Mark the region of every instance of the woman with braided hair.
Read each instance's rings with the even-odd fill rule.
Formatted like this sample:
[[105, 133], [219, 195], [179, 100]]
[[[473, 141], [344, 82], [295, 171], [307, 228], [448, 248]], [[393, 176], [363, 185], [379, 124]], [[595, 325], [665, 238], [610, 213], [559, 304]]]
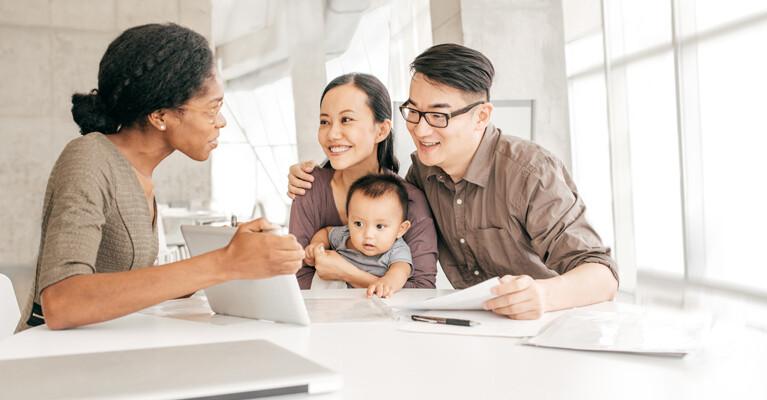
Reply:
[[278, 236], [259, 232], [277, 227], [264, 219], [241, 224], [230, 244], [223, 249], [174, 263], [150, 268], [158, 254], [156, 206], [152, 173], [161, 161], [177, 150], [197, 161], [205, 161], [216, 146], [219, 130], [227, 124], [220, 112], [223, 100], [223, 85], [208, 44], [200, 34], [174, 24], [150, 24], [127, 29], [109, 45], [100, 63], [97, 90], [72, 96], [72, 114], [83, 135], [69, 143], [59, 157], [50, 175], [44, 201], [41, 239], [33, 287], [16, 331], [45, 323], [52, 329], [62, 329], [110, 320], [227, 280], [265, 278], [281, 274], [293, 274], [301, 267], [304, 251], [292, 235]]

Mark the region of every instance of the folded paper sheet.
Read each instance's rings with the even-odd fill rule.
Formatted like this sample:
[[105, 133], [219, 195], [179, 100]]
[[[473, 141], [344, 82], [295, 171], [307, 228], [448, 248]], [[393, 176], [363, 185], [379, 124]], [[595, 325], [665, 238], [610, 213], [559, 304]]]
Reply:
[[483, 310], [482, 305], [485, 301], [497, 297], [490, 292], [491, 288], [500, 285], [499, 278], [496, 277], [462, 290], [454, 292], [450, 294], [419, 301], [401, 304], [392, 304], [393, 308], [408, 309], [431, 310]]

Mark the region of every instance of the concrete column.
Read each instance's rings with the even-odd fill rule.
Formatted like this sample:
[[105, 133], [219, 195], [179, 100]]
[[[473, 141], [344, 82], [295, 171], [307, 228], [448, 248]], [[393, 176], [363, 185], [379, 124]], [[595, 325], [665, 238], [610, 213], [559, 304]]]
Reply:
[[433, 43], [434, 44], [450, 43], [463, 44], [464, 41], [461, 14], [461, 0], [442, 0], [440, 1], [430, 1], [430, 7]]
[[296, 125], [296, 135], [298, 159], [302, 161], [313, 159], [319, 162], [325, 159], [323, 151], [317, 144], [317, 138], [320, 98], [326, 83], [325, 63], [326, 59], [324, 37], [324, 0], [287, 0], [286, 5], [286, 19], [290, 44], [289, 61], [294, 101], [294, 109]]
[[[387, 86], [392, 100], [396, 106], [408, 100], [411, 75], [409, 66], [416, 56], [424, 51], [432, 45], [432, 25], [433, 15], [429, 10], [430, 4], [429, 0], [391, 0], [390, 18], [389, 23], [390, 31], [389, 70]], [[400, 163], [400, 175], [405, 176], [411, 164], [410, 154], [415, 151], [415, 146], [410, 136], [403, 118], [399, 115], [399, 110], [394, 108], [394, 136], [395, 154]]]

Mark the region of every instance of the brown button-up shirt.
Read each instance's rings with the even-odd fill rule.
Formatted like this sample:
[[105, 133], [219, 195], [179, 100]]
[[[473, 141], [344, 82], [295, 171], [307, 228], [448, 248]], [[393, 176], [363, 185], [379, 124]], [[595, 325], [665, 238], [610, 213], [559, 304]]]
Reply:
[[431, 207], [438, 230], [439, 260], [445, 274], [455, 288], [464, 288], [496, 276], [511, 275], [528, 275], [536, 279], [554, 277], [585, 263], [599, 263], [609, 267], [617, 279], [616, 262], [610, 257], [610, 249], [603, 245], [598, 235], [585, 218], [586, 207], [562, 162], [552, 153], [532, 142], [512, 136], [505, 136], [491, 124], [487, 128], [476, 152], [463, 178], [455, 183], [440, 167], [423, 165], [415, 152], [411, 155], [413, 162], [406, 179], [423, 190]]

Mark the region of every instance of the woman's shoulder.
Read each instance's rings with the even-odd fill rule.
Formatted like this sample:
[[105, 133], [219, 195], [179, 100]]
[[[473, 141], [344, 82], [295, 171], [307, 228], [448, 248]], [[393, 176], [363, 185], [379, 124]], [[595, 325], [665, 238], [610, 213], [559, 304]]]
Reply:
[[114, 158], [112, 153], [105, 145], [110, 144], [108, 139], [99, 133], [90, 133], [72, 140], [64, 147], [57, 160], [55, 170], [65, 170], [69, 172], [84, 171], [102, 170], [110, 167], [110, 161]]
[[334, 170], [331, 168], [316, 167], [310, 174], [314, 177], [314, 181], [311, 190], [307, 190], [307, 196], [315, 198], [323, 197], [327, 195], [327, 191], [331, 190], [330, 187], [330, 183], [333, 177]]
[[335, 170], [329, 167], [323, 167], [317, 166], [310, 174], [315, 177], [315, 182], [322, 183], [326, 183], [330, 182], [334, 174]]
[[324, 203], [330, 189], [330, 182], [332, 179], [334, 170], [330, 168], [317, 167], [310, 173], [314, 178], [311, 189], [306, 191], [306, 195], [296, 196], [293, 203], [303, 207], [318, 207], [319, 204]]
[[68, 142], [63, 151], [62, 150], [62, 155], [76, 154], [78, 153], [100, 151], [104, 146], [104, 141], [109, 141], [104, 135], [97, 132], [93, 132], [76, 138]]
[[117, 148], [102, 134], [94, 132], [71, 140], [62, 151], [57, 159], [51, 172], [51, 177], [53, 181], [81, 187], [92, 186], [102, 186], [116, 179], [129, 179], [125, 176], [130, 172], [130, 164], [122, 165], [127, 162]]

